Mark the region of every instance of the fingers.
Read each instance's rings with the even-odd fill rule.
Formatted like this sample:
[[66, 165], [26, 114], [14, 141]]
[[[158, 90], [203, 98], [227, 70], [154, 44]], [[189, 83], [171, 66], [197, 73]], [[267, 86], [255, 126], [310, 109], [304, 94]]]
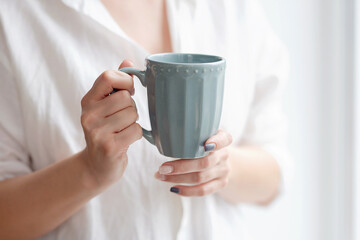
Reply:
[[212, 153], [205, 157], [196, 159], [183, 159], [166, 162], [161, 165], [159, 169], [159, 173], [162, 174], [182, 174], [186, 173], [202, 171], [206, 169], [210, 168], [218, 164], [218, 162], [227, 158], [227, 151], [220, 151], [216, 153], [217, 154]]
[[118, 69], [120, 69], [126, 67], [133, 67], [133, 65], [134, 65], [132, 61], [125, 59], [120, 65]]
[[119, 149], [127, 149], [129, 145], [140, 139], [142, 136], [142, 129], [139, 124], [135, 123], [133, 123], [133, 124], [126, 128], [120, 132], [114, 135], [115, 141], [119, 143], [118, 144]]
[[183, 174], [171, 175], [166, 175], [160, 174], [158, 171], [155, 175], [155, 177], [160, 180], [175, 183], [180, 183], [199, 184], [204, 183], [219, 177], [225, 176], [227, 175], [229, 170], [226, 166], [226, 165], [220, 162], [218, 167], [202, 171]]
[[131, 106], [124, 109], [114, 114], [109, 117], [105, 118], [102, 124], [105, 129], [110, 132], [115, 133], [119, 132], [126, 128], [132, 124], [135, 123], [138, 118], [137, 109]]
[[121, 90], [119, 91], [114, 93], [107, 97], [101, 101], [100, 101], [98, 105], [100, 113], [99, 113], [101, 116], [108, 117], [128, 107], [132, 107], [136, 108], [135, 102], [134, 101], [127, 90]]
[[232, 136], [227, 132], [223, 130], [219, 130], [217, 134], [211, 137], [206, 141], [205, 146], [205, 151], [213, 151], [221, 149], [228, 146], [232, 143]]
[[[86, 107], [90, 103], [99, 101], [109, 96], [115, 90], [127, 90], [132, 96], [135, 91], [132, 76], [123, 72], [114, 70], [105, 71], [97, 78], [92, 87], [88, 92], [83, 98], [81, 102], [82, 108]], [[128, 60], [124, 60], [119, 67], [120, 68], [133, 66], [132, 62]]]
[[[98, 127], [99, 124], [103, 124], [102, 119], [110, 116], [128, 107], [134, 107], [136, 110], [136, 106], [134, 101], [131, 97], [131, 92], [134, 92], [133, 83], [132, 77], [125, 73], [113, 70], [109, 70], [102, 73], [95, 82], [93, 86], [89, 91], [83, 98], [81, 102], [83, 115], [86, 120], [87, 123], [93, 123], [95, 124], [87, 124], [88, 128], [92, 126]], [[119, 67], [133, 66], [131, 62], [126, 60]], [[115, 88], [120, 90], [109, 95]], [[122, 128], [128, 126], [119, 126]], [[124, 123], [128, 124], [127, 122]]]
[[[133, 67], [134, 65], [132, 61], [128, 60], [124, 60], [120, 65], [118, 69], [120, 69], [126, 67]], [[130, 91], [131, 95], [133, 95], [135, 94], [135, 88], [134, 88]], [[132, 77], [134, 76], [132, 74], [128, 74]]]
[[218, 178], [212, 180], [208, 182], [193, 186], [176, 185], [172, 187], [170, 191], [182, 196], [204, 196], [213, 193], [226, 186], [228, 181], [227, 178]]
[[167, 182], [177, 183], [194, 184], [191, 186], [177, 185], [171, 188], [172, 192], [185, 196], [201, 196], [212, 193], [219, 190], [224, 187], [227, 183], [230, 173], [229, 152], [227, 148], [225, 148], [218, 151], [210, 153], [207, 157], [196, 159], [183, 159], [167, 162], [163, 164], [155, 175], [155, 178]]
[[130, 92], [134, 89], [133, 81], [132, 77], [126, 73], [114, 70], [107, 70], [100, 75], [95, 82], [93, 86], [89, 91], [84, 97], [82, 101], [83, 106], [89, 103], [99, 101], [103, 99], [109, 95], [115, 89], [126, 90]]

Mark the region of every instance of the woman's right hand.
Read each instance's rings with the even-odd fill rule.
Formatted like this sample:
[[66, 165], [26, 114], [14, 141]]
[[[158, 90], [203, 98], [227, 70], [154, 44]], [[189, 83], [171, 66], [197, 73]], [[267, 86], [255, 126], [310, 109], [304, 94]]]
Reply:
[[[136, 123], [138, 116], [136, 106], [131, 96], [134, 92], [133, 80], [131, 76], [122, 72], [113, 70], [109, 70], [102, 73], [95, 82], [93, 86], [83, 98], [81, 102], [82, 109], [81, 122], [85, 136], [86, 142], [86, 147], [81, 154], [89, 170], [90, 175], [93, 176], [96, 187], [106, 186], [121, 178], [127, 165], [127, 150], [130, 144], [136, 141], [142, 137], [142, 130], [139, 124]], [[125, 60], [119, 67], [125, 67], [132, 66], [130, 62]], [[114, 89], [118, 89], [118, 91], [109, 95]]]

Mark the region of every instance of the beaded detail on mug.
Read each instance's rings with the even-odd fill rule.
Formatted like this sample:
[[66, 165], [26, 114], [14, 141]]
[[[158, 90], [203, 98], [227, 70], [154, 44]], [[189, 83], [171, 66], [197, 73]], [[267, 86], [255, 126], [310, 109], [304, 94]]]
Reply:
[[181, 73], [181, 72], [185, 73], [202, 74], [208, 72], [212, 72], [216, 71], [219, 72], [224, 70], [225, 69], [224, 67], [200, 68], [195, 69], [193, 68], [174, 67], [166, 67], [168, 68], [154, 66], [150, 68], [155, 72], [157, 73], [160, 72], [168, 72], [168, 73], [172, 72]]

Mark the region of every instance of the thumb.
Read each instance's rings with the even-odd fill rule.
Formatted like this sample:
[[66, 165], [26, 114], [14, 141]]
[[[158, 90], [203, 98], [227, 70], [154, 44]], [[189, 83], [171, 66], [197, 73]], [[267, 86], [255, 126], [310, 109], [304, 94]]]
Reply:
[[[118, 69], [120, 69], [126, 67], [133, 67], [134, 65], [132, 61], [125, 59], [120, 65]], [[130, 92], [131, 95], [134, 95], [135, 92], [135, 88], [133, 88]], [[134, 76], [132, 74], [128, 74], [132, 77]]]
[[126, 67], [133, 67], [134, 65], [132, 61], [126, 59], [120, 64], [119, 69]]

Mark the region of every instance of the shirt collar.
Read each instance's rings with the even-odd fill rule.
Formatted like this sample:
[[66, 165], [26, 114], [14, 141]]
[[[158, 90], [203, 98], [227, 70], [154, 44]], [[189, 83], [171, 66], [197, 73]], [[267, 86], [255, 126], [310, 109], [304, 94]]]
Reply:
[[[100, 0], [61, 0], [65, 5], [84, 15], [89, 17], [103, 26], [112, 32], [132, 43], [136, 45], [144, 51], [148, 52], [140, 46], [129, 37], [120, 27], [112, 17], [107, 10]], [[178, 36], [175, 36], [179, 33], [174, 29], [178, 28], [175, 25], [175, 20], [173, 19], [173, 15], [176, 15], [177, 8], [180, 1], [171, 1], [167, 0], [168, 18], [173, 48], [174, 51], [181, 49], [177, 40]], [[192, 0], [189, 1], [192, 2]]]
[[84, 9], [84, 5], [86, 1], [82, 0], [61, 0], [63, 3], [69, 7], [73, 8], [75, 10], [80, 12]]
[[62, 0], [63, 3], [74, 10], [83, 14], [91, 18], [109, 30], [121, 36], [126, 38], [127, 36], [126, 35], [121, 29], [108, 12], [105, 7], [100, 1], [101, 0]]

